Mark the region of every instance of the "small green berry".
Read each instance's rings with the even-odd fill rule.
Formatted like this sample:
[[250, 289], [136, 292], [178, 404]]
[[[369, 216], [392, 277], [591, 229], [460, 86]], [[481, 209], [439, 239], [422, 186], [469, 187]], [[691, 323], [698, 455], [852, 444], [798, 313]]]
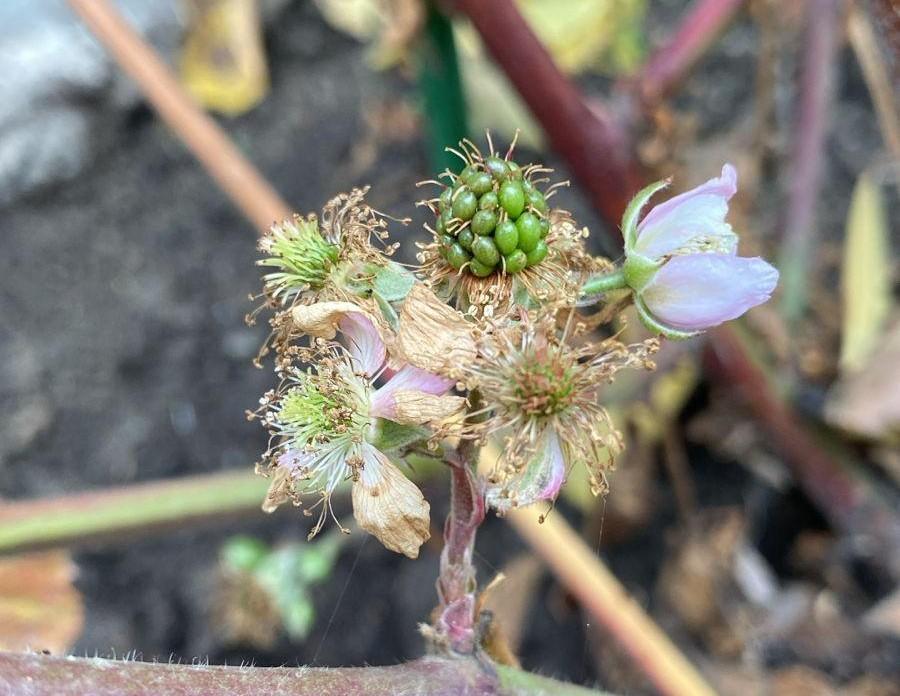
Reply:
[[441, 212], [440, 217], [442, 224], [443, 229], [442, 232], [450, 232], [452, 228], [451, 222], [453, 219], [452, 209], [448, 208]]
[[470, 251], [473, 242], [475, 237], [473, 233], [470, 228], [465, 228], [459, 232], [456, 241], [465, 249]]
[[548, 234], [550, 230], [550, 222], [548, 218], [545, 217], [540, 220], [540, 228], [541, 232], [540, 233], [541, 239], [545, 239]]
[[522, 180], [521, 184], [524, 192], [527, 194], [531, 192], [536, 190], [535, 186], [531, 180], [526, 178]]
[[436, 219], [435, 228], [438, 235], [442, 235], [446, 231], [446, 227], [444, 221], [443, 215], [438, 215]]
[[469, 179], [468, 186], [476, 195], [480, 196], [491, 190], [493, 186], [493, 182], [490, 174], [486, 172], [479, 172]]
[[472, 253], [477, 260], [486, 266], [494, 267], [499, 262], [500, 254], [496, 245], [493, 239], [489, 237], [479, 237], [472, 243]]
[[517, 246], [527, 254], [534, 250], [540, 241], [540, 221], [533, 213], [525, 212], [520, 216], [516, 222], [519, 237]]
[[519, 165], [514, 161], [507, 161], [507, 167], [509, 171], [509, 178], [513, 180], [521, 180], [523, 177], [522, 171]]
[[448, 248], [458, 241], [451, 235], [445, 234], [440, 236], [441, 245]]
[[485, 277], [491, 274], [494, 270], [494, 266], [488, 266], [473, 258], [469, 264], [469, 269], [476, 277]]
[[470, 220], [474, 215], [477, 209], [477, 198], [471, 190], [464, 188], [454, 198], [452, 208], [453, 217], [463, 220]]
[[464, 184], [468, 184], [471, 178], [478, 173], [478, 168], [474, 165], [469, 164], [462, 171], [459, 176], [460, 181]]
[[451, 187], [447, 187], [441, 192], [439, 199], [439, 210], [442, 211], [450, 208], [452, 204], [453, 189]]
[[460, 244], [456, 243], [449, 248], [447, 252], [447, 261], [454, 269], [458, 270], [466, 263], [470, 261], [470, 255]]
[[525, 205], [525, 195], [520, 183], [515, 181], [506, 181], [501, 186], [499, 194], [499, 199], [502, 206], [511, 218], [516, 219], [521, 215]]
[[486, 168], [495, 179], [502, 180], [509, 174], [509, 169], [505, 160], [496, 156], [490, 156], [485, 161]]
[[526, 192], [526, 197], [528, 205], [542, 213], [546, 213], [548, 209], [546, 200], [543, 194], [535, 188]]
[[482, 195], [479, 200], [479, 210], [495, 210], [499, 205], [499, 199], [497, 194], [493, 191], [489, 191]]
[[509, 220], [506, 220], [497, 225], [494, 234], [494, 240], [500, 252], [505, 256], [507, 256], [517, 249], [518, 245], [519, 237], [518, 231], [515, 223]]
[[493, 231], [497, 223], [497, 214], [490, 210], [479, 210], [472, 219], [471, 228], [474, 233], [481, 236], [488, 235]]
[[527, 255], [519, 249], [517, 249], [510, 254], [505, 256], [505, 268], [507, 273], [513, 274], [522, 271], [527, 265]]
[[541, 239], [534, 248], [534, 249], [526, 254], [527, 258], [527, 265], [530, 267], [540, 263], [547, 255], [549, 250], [547, 244]]

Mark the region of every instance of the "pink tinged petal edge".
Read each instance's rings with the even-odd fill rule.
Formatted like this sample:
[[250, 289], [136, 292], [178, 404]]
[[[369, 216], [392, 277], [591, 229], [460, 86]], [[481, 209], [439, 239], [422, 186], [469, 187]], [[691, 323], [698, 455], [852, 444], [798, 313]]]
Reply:
[[676, 251], [698, 237], [720, 237], [728, 241], [733, 247], [729, 251], [736, 249], [736, 237], [729, 224], [724, 221], [728, 211], [728, 202], [737, 191], [737, 174], [733, 165], [725, 163], [720, 177], [711, 179], [700, 186], [678, 195], [652, 208], [638, 226], [636, 240], [633, 251], [652, 259], [657, 260]]
[[288, 449], [278, 457], [277, 462], [278, 466], [286, 470], [294, 477], [300, 474], [302, 469], [309, 465], [315, 457], [313, 454], [294, 449]]
[[378, 331], [370, 319], [361, 313], [355, 312], [349, 312], [340, 319], [338, 326], [346, 340], [347, 347], [355, 368], [371, 376], [375, 375], [384, 363], [386, 356], [386, 348]]
[[537, 500], [555, 500], [566, 478], [566, 464], [564, 455], [556, 431], [551, 431], [547, 436], [545, 455], [546, 455], [546, 465], [549, 476], [537, 496]]
[[762, 258], [739, 257], [726, 254], [696, 254], [674, 257], [664, 264], [640, 295], [651, 314], [662, 323], [679, 330], [692, 331], [702, 330], [738, 317], [751, 308], [768, 300], [778, 281], [779, 272]]
[[382, 386], [375, 391], [370, 402], [370, 415], [388, 419], [394, 419], [395, 415], [394, 393], [399, 390], [417, 391], [435, 395], [443, 395], [456, 383], [452, 380], [444, 378], [411, 365], [405, 365]]

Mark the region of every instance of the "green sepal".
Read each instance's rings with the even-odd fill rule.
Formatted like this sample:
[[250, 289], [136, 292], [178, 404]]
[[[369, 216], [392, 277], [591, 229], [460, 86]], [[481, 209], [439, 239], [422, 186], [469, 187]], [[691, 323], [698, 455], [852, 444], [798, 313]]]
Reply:
[[379, 270], [374, 279], [373, 288], [375, 292], [388, 302], [396, 302], [404, 299], [415, 283], [415, 277], [411, 272], [394, 262], [389, 262], [388, 265]]
[[624, 282], [633, 290], [638, 293], [644, 290], [644, 289], [661, 267], [662, 263], [636, 253], [631, 253], [626, 258], [623, 268]]
[[666, 326], [655, 319], [639, 295], [635, 292], [634, 299], [634, 303], [638, 316], [647, 329], [656, 334], [659, 334], [671, 340], [685, 340], [696, 336], [703, 332], [698, 331], [688, 332], [682, 331]]
[[387, 452], [404, 448], [427, 439], [431, 431], [427, 428], [421, 426], [407, 425], [400, 424], [386, 419], [378, 419], [372, 429], [373, 439], [369, 441], [375, 447], [383, 452]]
[[626, 252], [630, 251], [633, 247], [636, 240], [636, 233], [639, 215], [642, 209], [653, 195], [660, 190], [666, 187], [672, 182], [669, 178], [652, 183], [637, 193], [628, 205], [623, 215], [621, 223], [621, 228]]
[[377, 292], [373, 292], [373, 296], [382, 315], [392, 329], [397, 330], [399, 323], [399, 318], [397, 313], [389, 302]]

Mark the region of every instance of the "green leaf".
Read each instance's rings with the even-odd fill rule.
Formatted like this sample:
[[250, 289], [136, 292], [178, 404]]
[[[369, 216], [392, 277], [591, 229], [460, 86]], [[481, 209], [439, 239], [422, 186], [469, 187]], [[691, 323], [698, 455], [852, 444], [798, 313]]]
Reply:
[[862, 367], [882, 337], [892, 303], [891, 286], [891, 256], [887, 216], [881, 190], [869, 174], [864, 172], [858, 179], [853, 192], [847, 220], [841, 278], [843, 321], [840, 363], [843, 370], [852, 371]]
[[242, 535], [233, 537], [225, 542], [221, 550], [221, 556], [224, 563], [233, 570], [248, 571], [255, 569], [270, 552], [269, 547], [260, 540], [247, 536]]
[[395, 302], [403, 300], [415, 283], [415, 276], [409, 271], [398, 264], [391, 262], [376, 274], [373, 285], [374, 291], [383, 299], [388, 302]]

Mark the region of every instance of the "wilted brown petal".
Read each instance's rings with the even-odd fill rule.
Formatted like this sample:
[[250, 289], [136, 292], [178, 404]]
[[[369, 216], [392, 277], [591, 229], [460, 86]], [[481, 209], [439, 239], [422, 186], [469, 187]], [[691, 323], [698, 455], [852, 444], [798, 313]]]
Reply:
[[262, 510], [267, 513], [272, 513], [282, 504], [291, 500], [291, 488], [292, 484], [289, 470], [284, 467], [277, 467], [274, 472], [273, 477], [265, 498], [262, 504]]
[[466, 401], [464, 397], [448, 395], [436, 395], [414, 390], [397, 390], [393, 395], [395, 407], [395, 414], [392, 420], [405, 425], [418, 425], [439, 422], [461, 412], [465, 407]]
[[350, 302], [338, 301], [329, 301], [305, 305], [297, 305], [291, 311], [291, 316], [296, 329], [311, 336], [328, 339], [333, 339], [336, 335], [339, 323], [344, 316], [349, 313], [358, 313], [368, 318], [374, 326], [378, 326], [374, 317], [360, 307]]
[[470, 325], [462, 314], [445, 304], [429, 288], [417, 283], [410, 291], [400, 313], [397, 337], [397, 350], [405, 360], [415, 366], [433, 373], [452, 374], [458, 366], [467, 363], [475, 358], [476, 348]]
[[352, 500], [355, 518], [360, 527], [374, 536], [388, 549], [405, 555], [410, 558], [417, 558], [420, 546], [430, 537], [429, 505], [416, 485], [410, 481], [381, 453], [376, 451], [376, 457], [369, 461], [352, 488]]

